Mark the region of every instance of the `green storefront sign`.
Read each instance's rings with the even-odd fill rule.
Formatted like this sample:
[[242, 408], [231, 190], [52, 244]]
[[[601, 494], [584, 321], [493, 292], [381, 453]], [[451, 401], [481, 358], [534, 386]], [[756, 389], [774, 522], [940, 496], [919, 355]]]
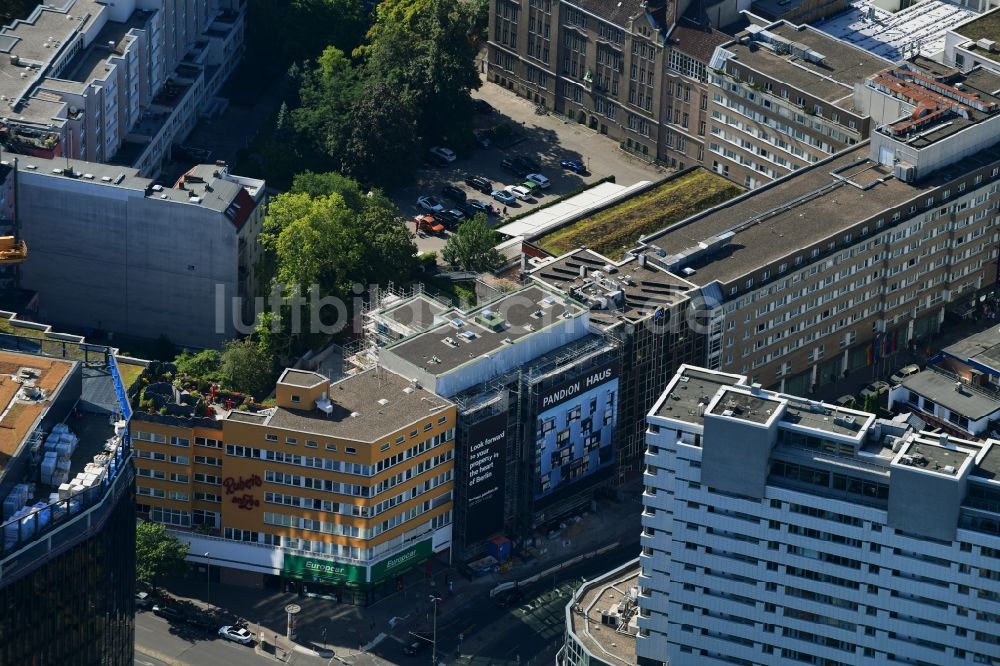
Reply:
[[377, 583], [389, 578], [402, 574], [423, 562], [432, 555], [432, 540], [428, 539], [371, 566], [371, 583]]
[[366, 567], [346, 564], [330, 561], [285, 554], [282, 569], [284, 576], [304, 581], [335, 585], [355, 585], [364, 584], [366, 580]]

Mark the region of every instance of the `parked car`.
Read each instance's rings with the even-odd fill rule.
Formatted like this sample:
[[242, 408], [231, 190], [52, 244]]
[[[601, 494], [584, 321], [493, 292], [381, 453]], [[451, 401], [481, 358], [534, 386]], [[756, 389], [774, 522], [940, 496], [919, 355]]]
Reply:
[[526, 177], [526, 179], [534, 183], [535, 183], [543, 189], [550, 188], [551, 182], [548, 178], [543, 175], [539, 173], [529, 173]]
[[906, 366], [905, 366], [894, 373], [890, 378], [890, 382], [893, 384], [898, 384], [908, 377], [920, 372], [920, 366], [915, 364], [911, 364]]
[[419, 215], [414, 218], [416, 229], [419, 232], [434, 234], [441, 234], [446, 228], [436, 220], [435, 217], [428, 215]]
[[403, 647], [403, 651], [405, 655], [412, 656], [420, 654], [425, 648], [425, 643], [421, 640], [413, 640]]
[[215, 621], [206, 615], [200, 614], [191, 614], [184, 617], [184, 622], [190, 626], [199, 629], [209, 631], [217, 626]]
[[480, 200], [471, 199], [466, 201], [464, 212], [471, 217], [472, 216], [479, 213], [484, 213], [488, 215], [492, 215], [496, 212], [491, 204]]
[[442, 186], [441, 194], [446, 197], [462, 204], [467, 198], [465, 191], [453, 185], [448, 185]]
[[447, 228], [453, 228], [465, 220], [466, 216], [462, 211], [456, 208], [454, 208], [442, 212], [437, 215], [437, 219], [443, 223]]
[[183, 617], [180, 611], [173, 607], [159, 604], [155, 604], [152, 608], [153, 613], [158, 616], [171, 621], [180, 621]]
[[504, 190], [496, 190], [491, 193], [491, 195], [493, 198], [507, 205], [514, 204], [517, 199], [515, 196]]
[[473, 99], [473, 105], [475, 109], [478, 113], [487, 114], [492, 114], [494, 111], [493, 107], [487, 102], [481, 99]]
[[532, 195], [536, 195], [536, 196], [541, 194], [541, 188], [538, 184], [531, 180], [524, 180], [519, 186], [529, 191]]
[[836, 405], [847, 408], [852, 408], [856, 406], [856, 398], [852, 395], [843, 395], [836, 399], [835, 402]]
[[501, 161], [501, 168], [511, 174], [518, 178], [522, 178], [531, 171], [531, 169], [527, 169], [521, 166], [511, 159], [506, 159]]
[[487, 134], [479, 130], [474, 130], [473, 135], [474, 139], [479, 146], [484, 149], [490, 148], [491, 144], [491, 140]]
[[445, 160], [449, 163], [453, 162], [457, 159], [457, 155], [451, 149], [444, 147], [437, 146], [430, 148], [430, 153], [431, 153]]
[[152, 604], [152, 600], [148, 592], [142, 591], [138, 591], [135, 596], [135, 603], [136, 607], [142, 609], [149, 608]]
[[530, 157], [525, 155], [518, 155], [513, 158], [515, 163], [527, 172], [538, 172], [541, 170], [541, 166], [537, 161]]
[[253, 643], [253, 635], [244, 627], [239, 627], [227, 625], [220, 628], [218, 632], [219, 636], [225, 639], [244, 645], [249, 645]]
[[444, 210], [444, 205], [433, 196], [423, 196], [418, 198], [417, 203], [419, 207], [429, 213], [439, 213]]
[[467, 185], [480, 192], [487, 194], [491, 193], [493, 190], [493, 185], [489, 180], [482, 176], [467, 174], [464, 181]]
[[889, 384], [883, 381], [875, 381], [863, 388], [860, 393], [863, 398], [867, 398], [872, 395], [879, 396], [888, 392], [890, 388]]
[[585, 175], [587, 172], [586, 166], [579, 160], [561, 160], [561, 166], [578, 174]]
[[517, 185], [511, 185], [504, 188], [506, 192], [520, 200], [527, 201], [531, 200], [531, 191], [523, 186]]

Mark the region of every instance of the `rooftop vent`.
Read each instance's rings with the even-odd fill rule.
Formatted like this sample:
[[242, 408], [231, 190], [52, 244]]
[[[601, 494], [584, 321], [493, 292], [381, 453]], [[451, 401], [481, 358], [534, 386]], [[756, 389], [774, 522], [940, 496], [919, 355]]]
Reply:
[[943, 467], [943, 472], [949, 474], [954, 474], [956, 470], [957, 469], [953, 466], [951, 465], [947, 465]]
[[82, 177], [85, 179], [90, 180], [94, 180], [95, 177], [94, 174], [88, 173], [84, 173]]
[[360, 413], [358, 412], [351, 412], [350, 417], [352, 418], [356, 418], [360, 416]]
[[389, 403], [388, 399], [382, 398], [377, 401], [379, 405], [384, 406], [388, 405]]

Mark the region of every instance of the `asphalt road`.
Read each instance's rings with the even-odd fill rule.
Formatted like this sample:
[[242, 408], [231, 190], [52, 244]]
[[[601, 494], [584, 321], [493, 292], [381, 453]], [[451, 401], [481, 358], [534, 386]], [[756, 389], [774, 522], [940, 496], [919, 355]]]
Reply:
[[[456, 618], [438, 626], [438, 654], [446, 663], [476, 666], [508, 666], [550, 663], [563, 638], [565, 626], [565, 607], [574, 592], [584, 580], [592, 579], [637, 556], [640, 548], [639, 541], [635, 540], [594, 558], [584, 561], [525, 588], [521, 604], [515, 608], [502, 609], [490, 599], [477, 599], [461, 609]], [[390, 639], [379, 644], [372, 653], [385, 660], [399, 665], [427, 663], [430, 659], [429, 645], [419, 656], [405, 656], [402, 651], [405, 641]], [[423, 631], [430, 632], [432, 624], [429, 618]]]
[[211, 632], [193, 630], [188, 627], [176, 626], [148, 611], [139, 611], [135, 617], [136, 666], [144, 666], [143, 662], [152, 666], [176, 666], [181, 663], [193, 666], [232, 666], [237, 663], [242, 666], [273, 665], [273, 660], [255, 654], [253, 648], [226, 641]]
[[[669, 174], [664, 169], [653, 166], [620, 150], [617, 143], [580, 124], [552, 115], [536, 115], [533, 104], [492, 83], [484, 82], [480, 90], [473, 92], [473, 97], [483, 99], [490, 103], [497, 112], [488, 115], [476, 114], [476, 126], [486, 127], [505, 122], [527, 138], [506, 151], [496, 147], [478, 149], [443, 168], [425, 168], [417, 172], [413, 183], [389, 193], [402, 215], [412, 219], [419, 211], [416, 201], [421, 195], [431, 195], [450, 203], [439, 195], [444, 184], [454, 184], [465, 191], [468, 197], [490, 202], [500, 211], [505, 205], [467, 187], [463, 181], [466, 173], [485, 176], [497, 189], [520, 182], [499, 167], [505, 157], [523, 154], [533, 158], [542, 165], [541, 171], [553, 184], [532, 202], [518, 202], [507, 206], [509, 216], [517, 215], [609, 175], [614, 175], [619, 184], [630, 185], [642, 180], [658, 180]], [[447, 240], [446, 236], [416, 234], [411, 223], [410, 227], [420, 252], [440, 251]], [[559, 163], [566, 159], [578, 159], [588, 166], [589, 172], [585, 177], [563, 169]], [[500, 218], [490, 217], [494, 227], [504, 223]]]

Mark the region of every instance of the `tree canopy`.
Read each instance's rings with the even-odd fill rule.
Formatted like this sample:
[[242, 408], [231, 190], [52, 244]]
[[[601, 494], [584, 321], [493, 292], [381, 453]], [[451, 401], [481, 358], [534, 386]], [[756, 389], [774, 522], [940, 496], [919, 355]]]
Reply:
[[446, 140], [455, 149], [471, 145], [471, 91], [481, 84], [475, 66], [483, 2], [466, 3], [449, 0], [386, 0], [378, 5], [375, 22], [368, 31], [365, 42], [349, 56], [337, 43], [327, 47], [312, 66], [302, 74], [297, 107], [291, 113], [291, 123], [301, 142], [329, 163], [333, 169], [367, 183], [386, 185], [401, 182], [417, 166], [414, 157], [425, 144]]
[[182, 570], [189, 546], [172, 535], [167, 533], [163, 524], [147, 521], [143, 521], [136, 526], [136, 577], [138, 582], [153, 585], [161, 577]]
[[274, 353], [265, 345], [251, 338], [227, 341], [220, 357], [219, 376], [223, 385], [236, 391], [249, 394], [259, 401], [264, 399], [273, 390], [276, 361]]
[[461, 224], [456, 233], [452, 234], [442, 251], [442, 258], [451, 266], [462, 270], [480, 272], [497, 270], [503, 266], [505, 259], [496, 249], [497, 235], [488, 225], [484, 215], [480, 214]]

